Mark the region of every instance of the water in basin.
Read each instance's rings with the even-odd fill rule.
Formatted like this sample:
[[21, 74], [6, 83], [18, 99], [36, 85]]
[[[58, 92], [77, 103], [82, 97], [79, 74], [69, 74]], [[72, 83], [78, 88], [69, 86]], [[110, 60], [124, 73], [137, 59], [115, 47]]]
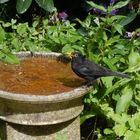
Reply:
[[82, 85], [85, 81], [81, 79], [74, 74], [71, 69], [70, 64], [65, 64], [59, 61], [53, 60], [54, 59], [38, 58], [26, 58], [20, 61], [22, 62], [18, 65], [12, 64], [6, 64], [2, 62], [0, 62], [0, 90], [2, 90], [14, 93], [23, 94], [43, 95], [57, 94], [62, 92], [66, 92], [74, 89]]

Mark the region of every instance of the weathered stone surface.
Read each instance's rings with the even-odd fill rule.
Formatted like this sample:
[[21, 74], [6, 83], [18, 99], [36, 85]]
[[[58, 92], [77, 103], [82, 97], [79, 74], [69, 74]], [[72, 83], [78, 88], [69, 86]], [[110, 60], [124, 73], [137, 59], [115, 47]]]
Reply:
[[[91, 87], [82, 86], [71, 91], [59, 94], [44, 96], [35, 95], [13, 94], [8, 92], [2, 91], [0, 91], [0, 119], [3, 120], [0, 134], [2, 132], [1, 136], [2, 140], [55, 140], [59, 140], [62, 136], [62, 140], [80, 140], [80, 129], [79, 114], [82, 112], [83, 108], [82, 99], [83, 97], [90, 88]], [[62, 54], [54, 53], [36, 53], [35, 52], [34, 57], [48, 57], [54, 59], [58, 59], [58, 57]], [[21, 53], [17, 54], [21, 59], [25, 57], [32, 57], [30, 53], [28, 52], [26, 53]]]

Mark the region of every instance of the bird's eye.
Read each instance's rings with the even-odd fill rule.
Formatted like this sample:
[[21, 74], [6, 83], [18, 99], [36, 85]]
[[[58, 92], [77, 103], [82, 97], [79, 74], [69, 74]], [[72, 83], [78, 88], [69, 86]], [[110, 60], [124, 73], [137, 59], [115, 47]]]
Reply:
[[76, 54], [74, 54], [75, 57], [79, 57], [78, 56], [77, 52]]

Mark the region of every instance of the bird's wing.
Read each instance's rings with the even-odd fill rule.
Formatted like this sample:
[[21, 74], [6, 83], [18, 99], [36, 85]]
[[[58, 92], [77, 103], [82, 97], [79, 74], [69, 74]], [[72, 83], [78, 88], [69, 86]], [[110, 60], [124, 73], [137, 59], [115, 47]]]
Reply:
[[101, 65], [96, 64], [91, 61], [85, 61], [83, 65], [83, 66], [87, 68], [88, 69], [84, 71], [88, 71], [86, 72], [90, 73], [90, 75], [100, 76], [106, 74], [107, 70], [106, 68], [99, 66]]
[[[78, 71], [76, 73], [80, 76], [88, 80], [88, 81], [92, 81], [96, 79], [100, 76], [97, 74], [97, 72], [94, 73], [93, 69], [89, 65], [86, 66], [86, 65], [81, 65], [81, 66], [80, 65]], [[95, 74], [96, 73], [96, 74]]]
[[83, 64], [84, 65], [79, 66], [79, 73], [83, 75], [93, 76], [93, 74], [91, 73], [93, 73], [91, 68], [89, 67], [91, 66], [87, 66]]

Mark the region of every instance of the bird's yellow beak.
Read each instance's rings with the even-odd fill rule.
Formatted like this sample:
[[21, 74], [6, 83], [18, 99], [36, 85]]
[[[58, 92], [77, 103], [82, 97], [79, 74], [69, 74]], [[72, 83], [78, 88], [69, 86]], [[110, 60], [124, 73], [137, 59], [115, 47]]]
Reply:
[[74, 54], [74, 52], [69, 52], [65, 54], [67, 55], [67, 56], [72, 59], [72, 58]]

